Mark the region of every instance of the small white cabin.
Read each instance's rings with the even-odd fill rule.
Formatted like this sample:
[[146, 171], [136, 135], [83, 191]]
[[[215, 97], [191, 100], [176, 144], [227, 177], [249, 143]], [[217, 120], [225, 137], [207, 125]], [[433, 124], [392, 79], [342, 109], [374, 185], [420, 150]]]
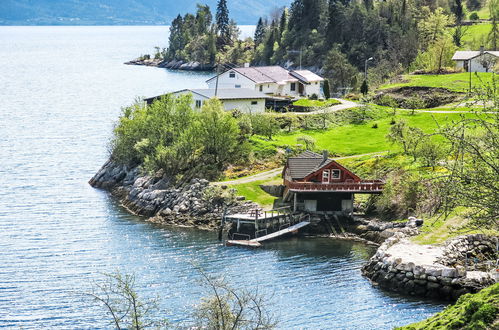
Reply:
[[467, 72], [491, 72], [496, 63], [499, 61], [499, 51], [489, 51], [482, 50], [478, 51], [457, 51], [452, 58], [456, 63], [456, 67], [462, 69]]
[[226, 71], [206, 81], [210, 89], [220, 88], [225, 89], [249, 89], [274, 96], [281, 96], [297, 98], [300, 97], [309, 97], [314, 94], [322, 98], [322, 84], [324, 79], [308, 70], [302, 70], [290, 71], [278, 66], [273, 66], [251, 67], [246, 66], [241, 68], [234, 68]]
[[265, 112], [265, 107], [266, 95], [262, 93], [250, 89], [243, 88], [239, 89], [218, 89], [215, 96], [215, 89], [186, 89], [174, 92], [172, 93], [176, 95], [192, 94], [193, 98], [192, 109], [200, 109], [203, 105], [205, 101], [215, 97], [221, 101], [225, 110], [238, 110], [244, 113], [261, 113]]

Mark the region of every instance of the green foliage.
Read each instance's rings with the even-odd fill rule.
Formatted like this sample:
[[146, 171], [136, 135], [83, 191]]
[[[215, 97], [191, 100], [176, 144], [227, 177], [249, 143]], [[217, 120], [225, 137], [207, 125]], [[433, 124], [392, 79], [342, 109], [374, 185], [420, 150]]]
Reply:
[[323, 91], [325, 99], [328, 100], [332, 97], [331, 96], [329, 84], [329, 79], [325, 79], [323, 87]]
[[339, 104], [341, 104], [342, 103], [334, 99], [330, 99], [322, 101], [321, 100], [307, 99], [300, 99], [292, 103], [294, 106], [305, 107], [313, 108], [316, 107], [324, 107], [331, 106]]
[[499, 282], [482, 290], [475, 294], [466, 294], [460, 297], [456, 303], [447, 307], [441, 312], [423, 321], [402, 327], [396, 329], [401, 330], [414, 330], [459, 329], [491, 329], [496, 328], [495, 326], [499, 311]]
[[201, 111], [196, 113], [191, 110], [192, 97], [188, 95], [176, 97], [167, 95], [147, 106], [141, 102], [137, 102], [132, 106], [124, 109], [122, 116], [114, 130], [114, 137], [111, 144], [113, 159], [124, 164], [133, 165], [142, 164], [143, 168], [151, 172], [161, 169], [173, 175], [185, 173], [201, 166], [196, 175], [209, 177], [216, 176], [226, 163], [238, 161], [247, 157], [247, 143], [240, 140], [241, 134], [237, 121], [231, 114], [224, 111], [220, 101], [216, 100], [206, 101]]
[[297, 138], [297, 142], [304, 144], [306, 150], [311, 150], [312, 152], [315, 148], [316, 141], [311, 136], [305, 135], [303, 135]]
[[369, 90], [369, 89], [368, 85], [367, 80], [364, 80], [361, 86], [360, 91], [362, 94], [367, 95], [367, 94]]
[[251, 120], [251, 125], [253, 129], [253, 133], [259, 135], [266, 136], [270, 140], [272, 140], [273, 135], [277, 133], [279, 128], [278, 124], [274, 117], [270, 114], [255, 114], [250, 116]]
[[469, 15], [469, 19], [473, 21], [476, 21], [480, 19], [480, 18], [477, 12], [473, 12]]

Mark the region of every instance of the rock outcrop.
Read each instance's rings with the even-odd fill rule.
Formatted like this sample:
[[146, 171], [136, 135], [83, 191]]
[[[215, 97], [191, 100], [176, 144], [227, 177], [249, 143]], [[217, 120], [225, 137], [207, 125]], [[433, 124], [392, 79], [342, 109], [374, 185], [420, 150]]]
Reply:
[[[417, 296], [454, 300], [463, 294], [477, 291], [495, 282], [490, 273], [480, 271], [468, 270], [463, 266], [456, 264], [456, 259], [449, 257], [446, 247], [433, 245], [421, 245], [413, 243], [402, 233], [396, 233], [385, 241], [378, 249], [376, 253], [362, 269], [363, 274], [370, 279], [374, 284], [391, 291]], [[475, 242], [476, 236], [471, 235], [466, 237], [462, 237], [452, 241], [471, 241]], [[479, 242], [486, 241], [481, 237]]]
[[190, 71], [212, 71], [216, 67], [212, 64], [206, 64], [194, 61], [192, 62], [185, 62], [180, 60], [178, 61], [174, 60], [170, 61], [164, 61], [160, 59], [142, 59], [141, 58], [125, 62], [125, 64], [130, 65], [137, 65], [150, 66], [170, 69]]
[[[148, 217], [150, 222], [196, 227], [206, 229], [214, 229], [219, 225], [223, 212], [223, 207], [221, 203], [214, 202], [205, 198], [204, 193], [210, 186], [208, 181], [203, 179], [193, 179], [188, 182], [173, 184], [168, 176], [160, 171], [153, 175], [141, 175], [138, 166], [130, 167], [116, 163], [108, 160], [89, 182], [93, 187], [105, 189], [110, 191], [121, 200], [122, 204], [132, 213]], [[259, 206], [251, 202], [246, 202], [240, 201], [231, 201], [227, 208], [227, 214], [245, 212]]]

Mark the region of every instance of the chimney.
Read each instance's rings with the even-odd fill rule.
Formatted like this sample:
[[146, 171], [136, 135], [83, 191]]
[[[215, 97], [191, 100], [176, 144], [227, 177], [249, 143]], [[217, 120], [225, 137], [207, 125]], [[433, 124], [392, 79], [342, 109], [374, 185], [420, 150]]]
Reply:
[[329, 154], [327, 150], [323, 150], [322, 155], [323, 153], [323, 162], [326, 162], [328, 159]]
[[480, 46], [480, 55], [483, 55], [484, 51], [484, 46], [482, 46], [484, 45]]
[[244, 68], [246, 68], [250, 67], [250, 63], [244, 63]]

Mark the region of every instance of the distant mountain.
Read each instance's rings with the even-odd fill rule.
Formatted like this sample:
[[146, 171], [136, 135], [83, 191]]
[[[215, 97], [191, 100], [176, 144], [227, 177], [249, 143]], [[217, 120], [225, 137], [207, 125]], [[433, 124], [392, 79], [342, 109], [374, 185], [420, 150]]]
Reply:
[[[214, 14], [218, 0], [92, 0], [0, 0], [0, 25], [168, 25], [176, 15], [195, 11], [197, 3], [208, 4]], [[260, 16], [268, 15], [273, 8], [289, 5], [292, 0], [227, 0], [231, 18], [235, 19], [237, 23], [242, 25], [249, 24], [254, 25]]]

